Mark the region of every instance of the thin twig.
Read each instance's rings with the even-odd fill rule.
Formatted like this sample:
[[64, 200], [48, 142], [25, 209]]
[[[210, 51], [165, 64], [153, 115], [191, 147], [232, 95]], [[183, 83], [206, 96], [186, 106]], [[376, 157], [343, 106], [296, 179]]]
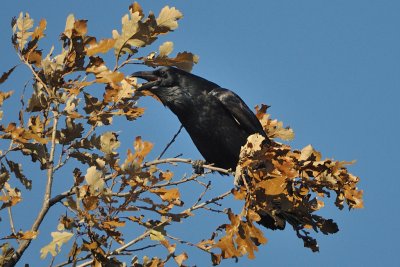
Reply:
[[37, 73], [33, 68], [31, 64], [22, 56], [18, 52], [18, 55], [21, 61], [23, 61], [26, 66], [30, 69], [32, 73], [35, 77], [36, 80], [42, 84], [48, 94], [50, 98], [54, 97], [54, 93], [50, 90], [45, 82], [41, 79]]
[[211, 185], [211, 181], [209, 181], [207, 185], [205, 187], [204, 191], [202, 192], [197, 200], [193, 206], [194, 206], [198, 205], [206, 193], [209, 189]]
[[69, 260], [59, 264], [53, 267], [61, 267], [66, 266], [72, 263], [77, 263], [77, 262], [89, 259], [91, 256], [91, 254], [87, 254], [87, 255], [77, 259], [73, 260]]
[[208, 253], [212, 253], [210, 251], [202, 247], [192, 243], [188, 241], [183, 240], [173, 236], [167, 234], [166, 236], [171, 239], [180, 243], [186, 245], [198, 248]]
[[231, 194], [231, 190], [228, 191], [218, 196], [206, 201], [202, 203], [191, 207], [180, 213], [185, 213], [202, 208], [208, 205], [208, 204], [212, 204], [212, 203], [216, 204], [217, 202], [218, 201], [223, 199], [227, 196]]
[[183, 125], [181, 125], [179, 129], [168, 144], [166, 146], [159, 156], [157, 157], [157, 161], [158, 160], [165, 154], [168, 149], [175, 141], [177, 137], [180, 133], [183, 127]]
[[141, 251], [147, 249], [156, 247], [162, 245], [160, 244], [151, 244], [153, 245], [148, 245], [141, 248], [135, 249], [126, 249], [123, 251], [130, 252], [134, 252]]
[[[192, 164], [193, 162], [194, 161], [190, 159], [174, 158], [168, 158], [164, 159], [156, 160], [148, 162], [147, 162], [142, 165], [143, 168], [153, 166], [151, 165], [156, 165], [168, 163], [183, 163]], [[233, 173], [229, 170], [213, 166], [214, 165], [204, 164], [203, 167], [210, 170], [215, 171], [226, 174], [230, 174]]]
[[[169, 158], [165, 159], [162, 159], [144, 163], [141, 168], [151, 167], [149, 166], [155, 165], [171, 163], [181, 163], [192, 164], [193, 161], [189, 159], [175, 158]], [[72, 186], [70, 189], [54, 197], [50, 200], [50, 206], [52, 206], [67, 197], [75, 194]], [[215, 167], [207, 164], [202, 166], [205, 168], [213, 171], [217, 171], [225, 174], [229, 174], [233, 173], [229, 170], [228, 170], [221, 168]], [[109, 175], [103, 180], [107, 181], [117, 175], [117, 173], [114, 173]], [[168, 184], [169, 185], [174, 185], [182, 183], [187, 181], [183, 181], [179, 182], [180, 181]], [[159, 185], [160, 187], [163, 186], [167, 186], [166, 184], [164, 185]], [[189, 180], [193, 180], [194, 179], [186, 178]]]
[[[16, 236], [16, 231], [14, 225], [13, 217], [12, 215], [11, 206], [8, 206], [7, 208], [9, 217], [10, 225], [11, 232]], [[3, 194], [6, 196], [8, 195], [6, 191], [3, 188], [2, 190]], [[18, 238], [17, 240], [19, 241]]]

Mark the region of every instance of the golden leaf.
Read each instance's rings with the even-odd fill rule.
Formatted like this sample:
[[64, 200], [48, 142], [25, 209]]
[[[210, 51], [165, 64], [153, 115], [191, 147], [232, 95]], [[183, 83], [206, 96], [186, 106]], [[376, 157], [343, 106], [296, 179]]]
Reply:
[[168, 189], [164, 188], [159, 188], [161, 189], [151, 189], [150, 192], [157, 194], [162, 200], [171, 203], [175, 203], [173, 202], [179, 201], [180, 197], [179, 189], [177, 188]]
[[183, 262], [188, 259], [188, 257], [187, 253], [184, 252], [179, 255], [174, 257], [175, 262], [179, 265], [177, 266], [183, 266]]
[[120, 72], [115, 72], [108, 70], [97, 74], [96, 77], [96, 82], [99, 83], [117, 83], [121, 82], [124, 78], [124, 74]]
[[133, 157], [137, 159], [138, 160], [138, 164], [140, 164], [144, 161], [143, 160], [151, 150], [153, 148], [153, 144], [147, 141], [142, 141], [141, 137], [139, 136], [135, 138], [134, 146], [135, 150], [135, 153]]
[[3, 104], [4, 100], [8, 99], [14, 92], [15, 91], [11, 91], [5, 92], [0, 91], [0, 108]]
[[124, 227], [126, 223], [127, 222], [117, 220], [116, 218], [115, 220], [107, 221], [103, 222], [103, 224], [107, 226], [109, 228]]
[[138, 12], [141, 17], [143, 17], [144, 14], [141, 6], [136, 2], [133, 3], [133, 4], [129, 6], [129, 9], [131, 12], [132, 13]]
[[44, 37], [44, 32], [46, 28], [47, 24], [47, 21], [45, 19], [41, 19], [38, 26], [35, 29], [32, 36], [32, 39], [40, 39]]
[[38, 232], [36, 231], [28, 231], [24, 232], [20, 231], [15, 234], [9, 235], [11, 236], [4, 237], [4, 239], [12, 239], [25, 240], [29, 240], [36, 239]]
[[131, 52], [130, 47], [127, 47], [127, 43], [137, 32], [139, 28], [139, 21], [140, 21], [142, 17], [139, 12], [131, 12], [122, 17], [122, 25], [121, 34], [117, 33], [119, 32], [115, 30], [112, 31], [113, 39], [115, 39], [116, 40], [114, 46], [115, 51], [115, 55], [117, 56], [121, 53]]
[[98, 43], [92, 44], [88, 47], [86, 49], [86, 53], [88, 56], [92, 56], [99, 53], [106, 53], [111, 49], [114, 47], [116, 40], [112, 39], [103, 39]]

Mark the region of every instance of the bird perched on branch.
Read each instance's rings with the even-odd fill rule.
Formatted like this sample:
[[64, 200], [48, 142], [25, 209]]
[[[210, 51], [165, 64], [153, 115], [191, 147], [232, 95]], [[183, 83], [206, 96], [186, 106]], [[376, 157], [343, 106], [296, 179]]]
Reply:
[[[201, 77], [173, 67], [162, 67], [152, 71], [142, 71], [133, 73], [132, 76], [148, 81], [138, 88], [138, 91], [142, 91], [147, 90], [159, 98], [163, 104], [169, 108], [178, 118], [190, 136], [199, 151], [207, 162], [221, 168], [235, 170], [238, 162], [241, 148], [246, 142], [248, 137], [254, 133], [258, 133], [264, 137], [267, 143], [270, 142], [261, 124], [255, 115], [240, 97], [235, 93]], [[282, 227], [275, 225], [275, 220], [267, 215], [261, 218], [260, 224], [272, 229], [282, 229]]]

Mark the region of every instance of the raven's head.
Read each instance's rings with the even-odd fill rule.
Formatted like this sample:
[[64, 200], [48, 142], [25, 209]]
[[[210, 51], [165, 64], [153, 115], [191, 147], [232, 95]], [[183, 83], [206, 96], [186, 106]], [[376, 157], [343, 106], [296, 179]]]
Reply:
[[141, 91], [146, 90], [151, 92], [157, 94], [156, 91], [160, 90], [174, 87], [179, 86], [182, 80], [182, 76], [185, 76], [186, 73], [184, 71], [171, 67], [161, 67], [153, 71], [141, 71], [133, 73], [132, 76], [146, 80], [147, 82], [143, 84], [136, 90]]
[[142, 71], [133, 73], [131, 76], [146, 80], [147, 82], [137, 89], [137, 91], [147, 91], [154, 95], [165, 105], [169, 107], [173, 111], [180, 107], [183, 108], [191, 103], [192, 99], [197, 95], [206, 93], [219, 86], [205, 79], [180, 69], [173, 67], [161, 67], [152, 71]]

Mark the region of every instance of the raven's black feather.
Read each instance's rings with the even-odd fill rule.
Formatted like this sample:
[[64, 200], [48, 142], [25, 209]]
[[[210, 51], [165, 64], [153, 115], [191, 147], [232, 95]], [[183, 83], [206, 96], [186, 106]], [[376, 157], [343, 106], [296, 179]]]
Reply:
[[[163, 104], [169, 108], [178, 118], [189, 134], [194, 143], [202, 155], [208, 163], [212, 163], [219, 167], [227, 169], [235, 170], [239, 159], [240, 149], [246, 142], [248, 136], [257, 132], [265, 137], [267, 142], [270, 142], [259, 121], [255, 115], [239, 96], [233, 92], [203, 78], [173, 67], [162, 67], [153, 71], [141, 72], [137, 72], [131, 75], [149, 81], [137, 90], [148, 90], [159, 98]], [[264, 214], [261, 223], [265, 226], [272, 229], [283, 228], [274, 224], [274, 219]]]

